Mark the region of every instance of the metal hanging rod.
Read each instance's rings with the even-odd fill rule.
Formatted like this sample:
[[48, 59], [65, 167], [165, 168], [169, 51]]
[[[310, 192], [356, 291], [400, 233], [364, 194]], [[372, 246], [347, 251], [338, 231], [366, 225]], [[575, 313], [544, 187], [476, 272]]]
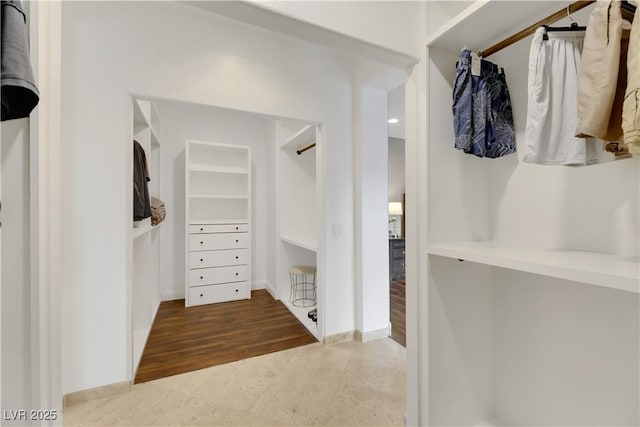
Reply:
[[312, 149], [310, 148], [314, 148], [316, 145], [315, 141], [307, 146], [297, 150], [296, 151], [297, 154], [300, 155], [306, 151]]
[[498, 43], [480, 52], [481, 57], [485, 58], [535, 33], [535, 32], [539, 27], [552, 24], [565, 17], [590, 5], [596, 1], [594, 0], [587, 0], [585, 1], [577, 1], [547, 17], [533, 24], [517, 33]]

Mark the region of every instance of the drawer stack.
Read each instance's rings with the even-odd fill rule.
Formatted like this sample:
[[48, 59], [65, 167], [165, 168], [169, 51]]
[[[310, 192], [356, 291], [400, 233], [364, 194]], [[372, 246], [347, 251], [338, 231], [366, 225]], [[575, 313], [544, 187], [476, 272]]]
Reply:
[[186, 296], [188, 306], [198, 305], [250, 298], [249, 245], [249, 232], [247, 223], [219, 224], [201, 224], [191, 223], [189, 227], [188, 250], [188, 292]]

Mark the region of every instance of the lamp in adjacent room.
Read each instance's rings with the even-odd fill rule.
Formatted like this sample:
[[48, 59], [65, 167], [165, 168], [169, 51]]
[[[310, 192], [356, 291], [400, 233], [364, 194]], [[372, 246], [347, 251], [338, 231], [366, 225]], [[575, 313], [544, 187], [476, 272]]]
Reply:
[[401, 202], [389, 202], [388, 206], [389, 214], [389, 237], [396, 238], [400, 236], [400, 234], [397, 228], [397, 224], [399, 221], [399, 217], [403, 215], [402, 204]]

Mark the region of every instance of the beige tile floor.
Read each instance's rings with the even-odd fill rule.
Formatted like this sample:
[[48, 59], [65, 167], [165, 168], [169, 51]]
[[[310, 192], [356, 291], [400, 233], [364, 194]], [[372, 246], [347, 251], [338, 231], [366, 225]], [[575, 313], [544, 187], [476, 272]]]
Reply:
[[406, 394], [406, 353], [404, 348], [390, 339], [386, 338], [366, 343], [348, 342], [332, 345], [314, 344], [136, 385], [130, 393], [76, 405], [64, 409], [64, 426], [339, 426], [404, 426]]

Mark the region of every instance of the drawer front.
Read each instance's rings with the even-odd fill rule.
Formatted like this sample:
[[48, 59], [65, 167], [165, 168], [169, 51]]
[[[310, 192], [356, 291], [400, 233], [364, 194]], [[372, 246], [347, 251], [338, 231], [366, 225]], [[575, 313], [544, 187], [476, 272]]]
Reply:
[[405, 247], [405, 241], [403, 240], [395, 240], [391, 241], [391, 247], [394, 249], [404, 249]]
[[195, 234], [189, 236], [189, 251], [205, 251], [212, 250], [248, 248], [248, 233], [221, 233], [219, 234]]
[[248, 232], [248, 224], [244, 223], [239, 223], [237, 224], [225, 224], [205, 225], [201, 225], [193, 224], [189, 226], [189, 234], [212, 233], [229, 233]]
[[248, 249], [236, 249], [232, 250], [202, 251], [190, 252], [189, 257], [189, 269], [213, 267], [230, 266], [248, 264]]
[[188, 299], [189, 306], [215, 303], [243, 299], [250, 299], [251, 296], [249, 282], [244, 282], [230, 283], [226, 284], [214, 285], [189, 288]]
[[248, 265], [240, 265], [238, 266], [232, 266], [212, 268], [196, 269], [189, 271], [189, 287], [224, 283], [246, 281], [248, 278]]

